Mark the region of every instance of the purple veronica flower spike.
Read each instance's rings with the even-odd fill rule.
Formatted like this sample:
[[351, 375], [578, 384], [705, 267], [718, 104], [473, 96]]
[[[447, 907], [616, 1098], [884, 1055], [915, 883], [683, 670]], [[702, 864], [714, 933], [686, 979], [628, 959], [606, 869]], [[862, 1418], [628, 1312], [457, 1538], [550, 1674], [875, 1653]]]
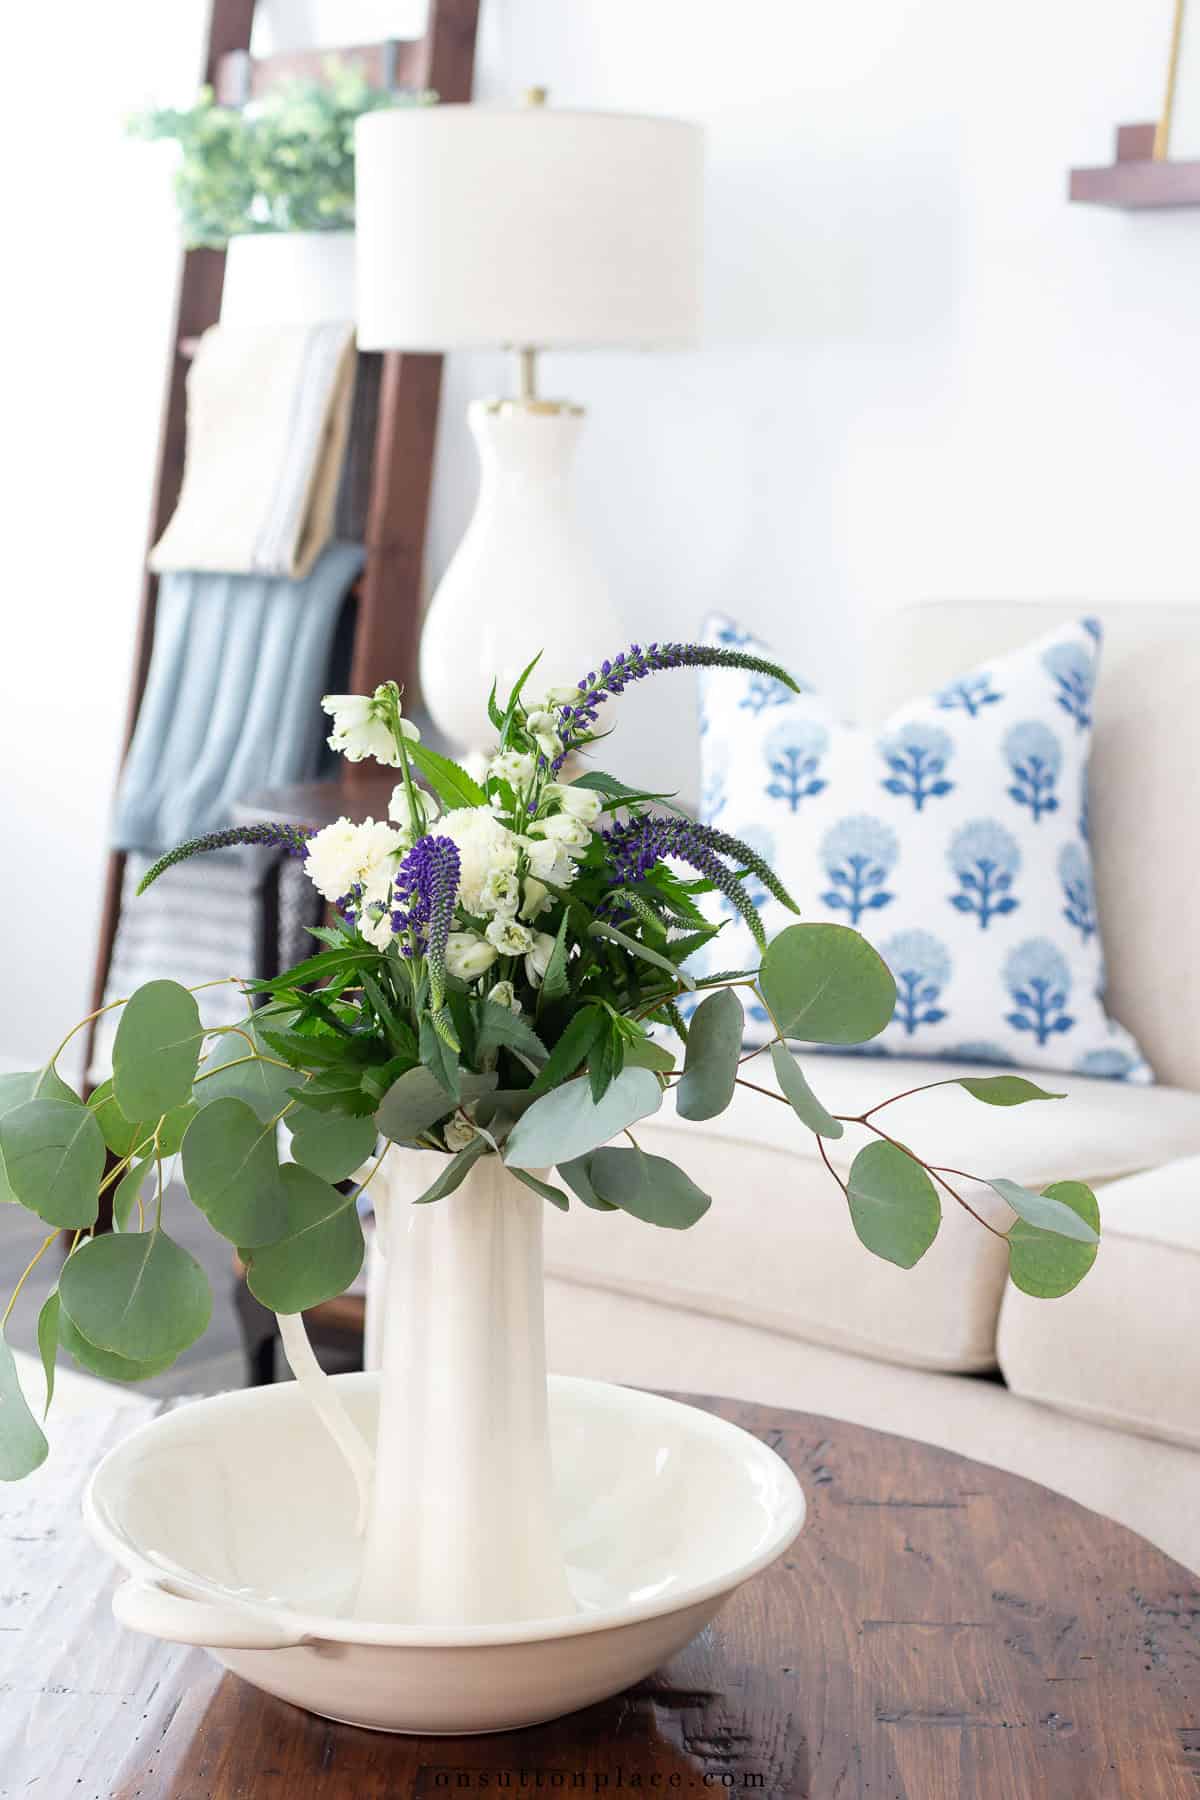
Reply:
[[403, 859], [392, 881], [391, 918], [393, 932], [409, 932], [411, 941], [402, 948], [403, 955], [424, 954], [429, 967], [431, 1012], [442, 1036], [453, 1042], [453, 1031], [445, 1012], [446, 948], [453, 917], [460, 876], [459, 848], [447, 837], [427, 835], [416, 842]]
[[316, 833], [316, 827], [301, 827], [278, 823], [263, 823], [255, 825], [231, 828], [207, 834], [178, 846], [155, 862], [142, 878], [136, 891], [139, 896], [167, 869], [195, 855], [238, 845], [249, 845], [283, 849], [290, 855], [301, 856], [305, 854], [308, 840]]
[[712, 827], [679, 817], [666, 818], [646, 816], [631, 820], [603, 834], [617, 882], [622, 886], [643, 880], [658, 861], [673, 857], [698, 871], [726, 896], [750, 929], [760, 949], [765, 947], [765, 934], [757, 910], [732, 869], [719, 859], [728, 855], [736, 865], [752, 873], [773, 896], [795, 913], [799, 909], [764, 859], [748, 845]]
[[[684, 667], [728, 667], [759, 673], [776, 679], [794, 692], [800, 691], [791, 675], [773, 663], [738, 650], [715, 646], [673, 642], [643, 647], [635, 643], [579, 680], [579, 697], [561, 709], [558, 728], [566, 752], [590, 731], [600, 705], [611, 695], [619, 695], [627, 684], [659, 671]], [[559, 758], [554, 765], [557, 770], [564, 758]]]

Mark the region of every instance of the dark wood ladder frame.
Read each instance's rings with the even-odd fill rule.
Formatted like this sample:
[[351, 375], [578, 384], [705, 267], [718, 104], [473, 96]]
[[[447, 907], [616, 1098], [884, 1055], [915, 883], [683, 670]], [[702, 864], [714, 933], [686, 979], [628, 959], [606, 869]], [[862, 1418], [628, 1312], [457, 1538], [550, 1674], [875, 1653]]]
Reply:
[[[366, 561], [357, 588], [350, 691], [366, 692], [390, 676], [414, 688], [422, 569], [443, 367], [441, 355], [389, 352], [383, 357], [365, 536]], [[212, 0], [203, 79], [223, 104], [241, 105], [285, 78], [318, 78], [331, 57], [360, 68], [372, 86], [433, 90], [444, 103], [471, 99], [479, 0], [431, 0], [423, 38], [339, 49], [294, 51], [256, 60], [249, 55], [256, 0]], [[147, 549], [157, 541], [175, 509], [182, 481], [186, 438], [186, 372], [193, 342], [220, 318], [226, 252], [204, 248], [183, 253], [160, 434]], [[103, 1006], [120, 911], [126, 853], [113, 849], [108, 858], [90, 1010]], [[121, 759], [128, 751], [145, 687], [154, 638], [158, 578], [145, 569]], [[95, 1021], [87, 1034], [85, 1084], [91, 1066]]]

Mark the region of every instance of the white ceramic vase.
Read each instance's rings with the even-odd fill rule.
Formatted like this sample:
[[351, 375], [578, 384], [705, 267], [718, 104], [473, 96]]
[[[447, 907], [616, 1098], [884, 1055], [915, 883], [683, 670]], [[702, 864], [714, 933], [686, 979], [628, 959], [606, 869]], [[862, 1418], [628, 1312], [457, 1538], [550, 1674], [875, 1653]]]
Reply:
[[355, 318], [354, 232], [348, 231], [258, 233], [233, 237], [227, 248], [221, 310], [221, 323], [248, 326], [279, 324], [309, 324]]
[[445, 1163], [436, 1153], [392, 1148], [373, 1184], [382, 1270], [372, 1300], [383, 1308], [381, 1401], [372, 1492], [356, 1617], [445, 1625], [555, 1618], [574, 1610], [554, 1516], [543, 1318], [542, 1224], [545, 1201], [518, 1182], [495, 1154], [481, 1157], [458, 1190], [435, 1204], [413, 1205]]

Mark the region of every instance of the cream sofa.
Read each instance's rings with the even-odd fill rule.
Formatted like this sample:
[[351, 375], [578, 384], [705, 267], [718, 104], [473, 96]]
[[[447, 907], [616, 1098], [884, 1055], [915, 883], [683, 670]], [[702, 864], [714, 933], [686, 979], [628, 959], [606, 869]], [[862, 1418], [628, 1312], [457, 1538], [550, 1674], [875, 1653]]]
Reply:
[[[641, 1384], [729, 1394], [847, 1419], [930, 1441], [1034, 1478], [1136, 1528], [1191, 1567], [1200, 1566], [1200, 949], [1190, 934], [1200, 879], [1200, 608], [1137, 605], [1099, 610], [1107, 631], [1091, 784], [1092, 833], [1112, 1011], [1137, 1034], [1162, 1083], [1150, 1089], [1064, 1075], [1068, 1102], [1006, 1111], [979, 1106], [952, 1088], [905, 1103], [904, 1135], [950, 1164], [1009, 1174], [1036, 1186], [1073, 1174], [1099, 1190], [1105, 1232], [1096, 1266], [1076, 1292], [1056, 1302], [1031, 1301], [1006, 1282], [1004, 1246], [952, 1206], [934, 1248], [907, 1274], [864, 1252], [809, 1137], [785, 1112], [748, 1093], [708, 1126], [682, 1125], [666, 1113], [638, 1132], [647, 1149], [671, 1155], [715, 1195], [710, 1213], [689, 1234], [657, 1233], [621, 1215], [547, 1214], [547, 1329], [552, 1368]], [[872, 634], [862, 717], [879, 718], [899, 702], [1091, 609], [1082, 605], [948, 603], [915, 608], [880, 622]], [[820, 1094], [837, 1112], [952, 1071], [947, 1063], [821, 1057]], [[972, 1202], [1001, 1216], [989, 1189], [974, 1189]]]

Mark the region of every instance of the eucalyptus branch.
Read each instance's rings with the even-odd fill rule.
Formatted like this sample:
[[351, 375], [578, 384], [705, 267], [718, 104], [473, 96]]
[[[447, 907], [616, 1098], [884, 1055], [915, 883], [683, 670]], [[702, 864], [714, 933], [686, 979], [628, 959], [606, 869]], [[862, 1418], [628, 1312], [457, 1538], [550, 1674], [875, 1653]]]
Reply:
[[[968, 1202], [945, 1178], [939, 1166], [931, 1164], [917, 1154], [907, 1145], [901, 1142], [876, 1125], [870, 1123], [867, 1115], [861, 1115], [845, 1121], [861, 1124], [918, 1164], [967, 1212], [992, 1234], [1007, 1241], [1007, 1234], [993, 1225]], [[942, 1082], [929, 1085], [944, 1085]], [[965, 1179], [976, 1179], [967, 1175]]]
[[0, 1332], [4, 1329], [15, 1305], [17, 1299], [28, 1277], [48, 1248], [57, 1239], [58, 1231], [54, 1230], [45, 1238], [18, 1280], [0, 1321]]

